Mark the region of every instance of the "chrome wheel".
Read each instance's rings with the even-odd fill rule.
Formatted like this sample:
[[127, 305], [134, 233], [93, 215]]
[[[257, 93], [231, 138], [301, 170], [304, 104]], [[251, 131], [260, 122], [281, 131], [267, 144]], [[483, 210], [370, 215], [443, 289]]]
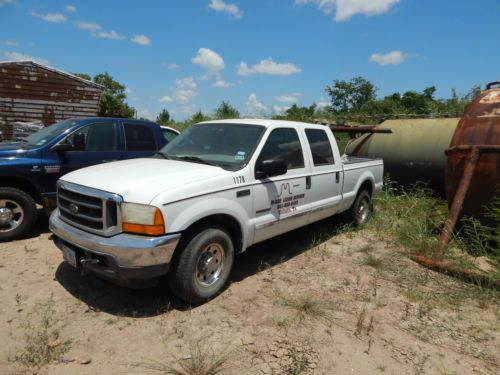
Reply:
[[370, 202], [365, 198], [360, 201], [357, 214], [358, 216], [358, 222], [359, 224], [363, 224], [367, 221], [370, 211]]
[[0, 232], [8, 232], [14, 230], [20, 226], [24, 219], [24, 211], [22, 207], [16, 202], [12, 200], [6, 199], [0, 199]]
[[205, 247], [205, 248], [198, 258], [196, 270], [196, 278], [199, 284], [204, 287], [209, 287], [217, 282], [223, 269], [224, 263], [224, 249], [219, 243], [212, 243]]

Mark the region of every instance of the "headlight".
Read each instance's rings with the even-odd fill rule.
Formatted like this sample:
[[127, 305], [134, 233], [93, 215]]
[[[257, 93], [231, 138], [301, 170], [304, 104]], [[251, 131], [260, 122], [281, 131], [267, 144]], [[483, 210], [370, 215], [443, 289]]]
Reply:
[[122, 230], [125, 232], [142, 234], [153, 235], [160, 235], [165, 233], [164, 222], [161, 211], [157, 207], [146, 205], [131, 203], [123, 203], [121, 207], [122, 217]]

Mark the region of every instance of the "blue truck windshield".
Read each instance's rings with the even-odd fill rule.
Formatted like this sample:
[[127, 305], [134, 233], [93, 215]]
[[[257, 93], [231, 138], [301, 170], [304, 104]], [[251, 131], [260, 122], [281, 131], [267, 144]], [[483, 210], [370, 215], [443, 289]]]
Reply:
[[27, 143], [27, 145], [35, 147], [42, 146], [56, 136], [60, 134], [73, 127], [79, 121], [73, 120], [66, 120], [59, 122], [42, 129], [35, 133], [30, 135], [22, 140], [22, 141]]

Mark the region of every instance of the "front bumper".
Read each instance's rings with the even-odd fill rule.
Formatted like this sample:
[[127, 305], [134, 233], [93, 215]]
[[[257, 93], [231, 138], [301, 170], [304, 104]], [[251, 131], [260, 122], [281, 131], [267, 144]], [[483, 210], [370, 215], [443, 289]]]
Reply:
[[85, 269], [126, 284], [130, 284], [133, 280], [157, 278], [167, 272], [175, 249], [181, 236], [180, 233], [155, 237], [151, 237], [121, 233], [111, 237], [104, 237], [87, 232], [70, 225], [60, 218], [58, 208], [51, 215], [49, 221], [49, 228], [54, 235], [52, 240], [60, 250], [65, 246], [75, 252], [78, 266], [84, 266]]

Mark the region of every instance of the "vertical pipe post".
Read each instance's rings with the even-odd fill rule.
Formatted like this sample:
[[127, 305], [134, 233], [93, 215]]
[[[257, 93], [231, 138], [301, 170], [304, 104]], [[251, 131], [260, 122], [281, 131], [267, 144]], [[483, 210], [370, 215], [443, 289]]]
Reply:
[[464, 200], [470, 186], [474, 172], [478, 162], [480, 153], [479, 148], [473, 146], [468, 154], [466, 165], [457, 190], [453, 199], [448, 218], [446, 219], [444, 227], [437, 245], [437, 249], [432, 258], [433, 261], [438, 262], [442, 260], [444, 255], [444, 250], [449, 242], [463, 205]]

